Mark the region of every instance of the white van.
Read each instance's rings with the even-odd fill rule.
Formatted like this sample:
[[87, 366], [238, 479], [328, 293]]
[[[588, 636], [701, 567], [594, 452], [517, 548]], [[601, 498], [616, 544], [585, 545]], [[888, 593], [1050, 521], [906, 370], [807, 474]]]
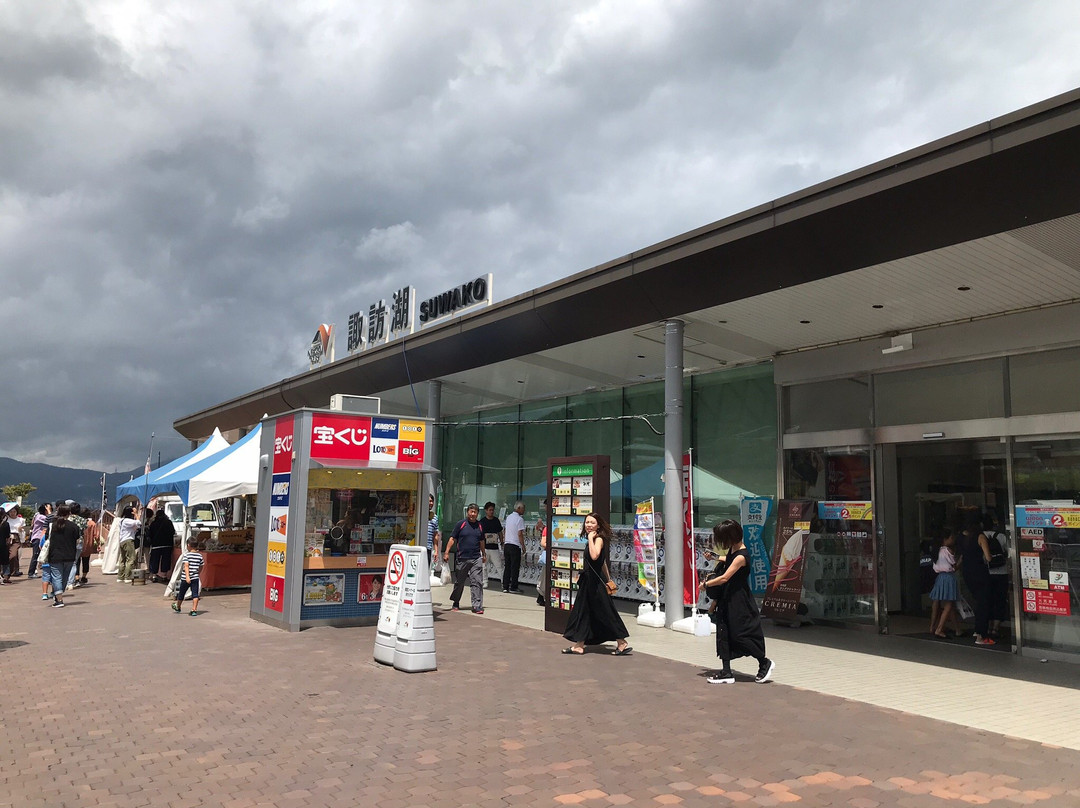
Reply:
[[168, 517], [173, 524], [182, 547], [189, 535], [196, 535], [203, 529], [217, 528], [221, 526], [219, 512], [215, 503], [211, 502], [194, 504], [188, 508], [188, 533], [184, 533], [184, 506], [179, 497], [168, 495], [157, 498], [157, 505], [159, 509], [164, 509]]

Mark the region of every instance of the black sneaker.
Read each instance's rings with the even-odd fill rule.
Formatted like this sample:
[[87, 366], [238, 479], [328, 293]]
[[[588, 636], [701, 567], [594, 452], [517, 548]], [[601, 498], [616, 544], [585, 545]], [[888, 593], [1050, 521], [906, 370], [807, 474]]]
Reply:
[[754, 682], [761, 683], [771, 682], [775, 671], [775, 663], [768, 658], [764, 658], [759, 665], [759, 669]]
[[708, 677], [706, 681], [711, 684], [728, 684], [735, 683], [735, 678], [733, 674], [730, 670], [723, 670], [714, 673]]

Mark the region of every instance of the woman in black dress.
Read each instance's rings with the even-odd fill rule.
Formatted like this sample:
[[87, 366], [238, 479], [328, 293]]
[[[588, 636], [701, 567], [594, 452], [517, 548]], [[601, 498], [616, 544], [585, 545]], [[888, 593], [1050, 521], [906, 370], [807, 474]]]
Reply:
[[582, 535], [587, 537], [587, 549], [584, 555], [585, 566], [580, 572], [577, 592], [564, 636], [574, 644], [562, 650], [563, 654], [583, 654], [585, 645], [597, 645], [614, 640], [618, 643], [612, 655], [626, 655], [632, 651], [626, 640], [628, 632], [614, 605], [613, 597], [607, 593], [606, 583], [610, 578], [607, 562], [613, 534], [608, 524], [599, 514], [591, 513], [585, 518]]
[[765, 643], [757, 604], [749, 585], [750, 561], [749, 552], [743, 543], [742, 527], [735, 521], [726, 520], [713, 528], [714, 547], [726, 551], [726, 556], [709, 577], [699, 585], [714, 599], [709, 608], [717, 627], [716, 640], [717, 657], [721, 659], [722, 669], [706, 679], [711, 684], [733, 684], [735, 679], [730, 667], [731, 660], [746, 656], [754, 657], [758, 662], [758, 670], [755, 681], [761, 684], [772, 680], [776, 665], [765, 655]]

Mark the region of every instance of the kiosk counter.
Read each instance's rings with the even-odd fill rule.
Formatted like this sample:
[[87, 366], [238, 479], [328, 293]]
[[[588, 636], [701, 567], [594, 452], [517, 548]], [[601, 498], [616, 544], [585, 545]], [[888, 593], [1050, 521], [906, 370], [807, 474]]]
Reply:
[[250, 612], [252, 618], [293, 631], [316, 625], [375, 625], [378, 617], [388, 555], [392, 544], [420, 544], [426, 541], [426, 476], [437, 471], [426, 464], [429, 420], [305, 409], [268, 419], [263, 432]]

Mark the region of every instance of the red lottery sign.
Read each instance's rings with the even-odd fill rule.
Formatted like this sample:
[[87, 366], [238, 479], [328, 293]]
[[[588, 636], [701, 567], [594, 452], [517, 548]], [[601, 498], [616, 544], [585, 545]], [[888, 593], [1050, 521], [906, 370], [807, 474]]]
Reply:
[[265, 598], [264, 603], [265, 608], [280, 612], [283, 612], [284, 579], [274, 576], [266, 576]]
[[273, 463], [273, 474], [288, 474], [291, 470], [293, 445], [294, 421], [294, 415], [277, 419], [275, 426], [275, 433]]
[[371, 451], [371, 416], [324, 414], [313, 414], [311, 432], [311, 457], [315, 459], [329, 459], [368, 462]]

